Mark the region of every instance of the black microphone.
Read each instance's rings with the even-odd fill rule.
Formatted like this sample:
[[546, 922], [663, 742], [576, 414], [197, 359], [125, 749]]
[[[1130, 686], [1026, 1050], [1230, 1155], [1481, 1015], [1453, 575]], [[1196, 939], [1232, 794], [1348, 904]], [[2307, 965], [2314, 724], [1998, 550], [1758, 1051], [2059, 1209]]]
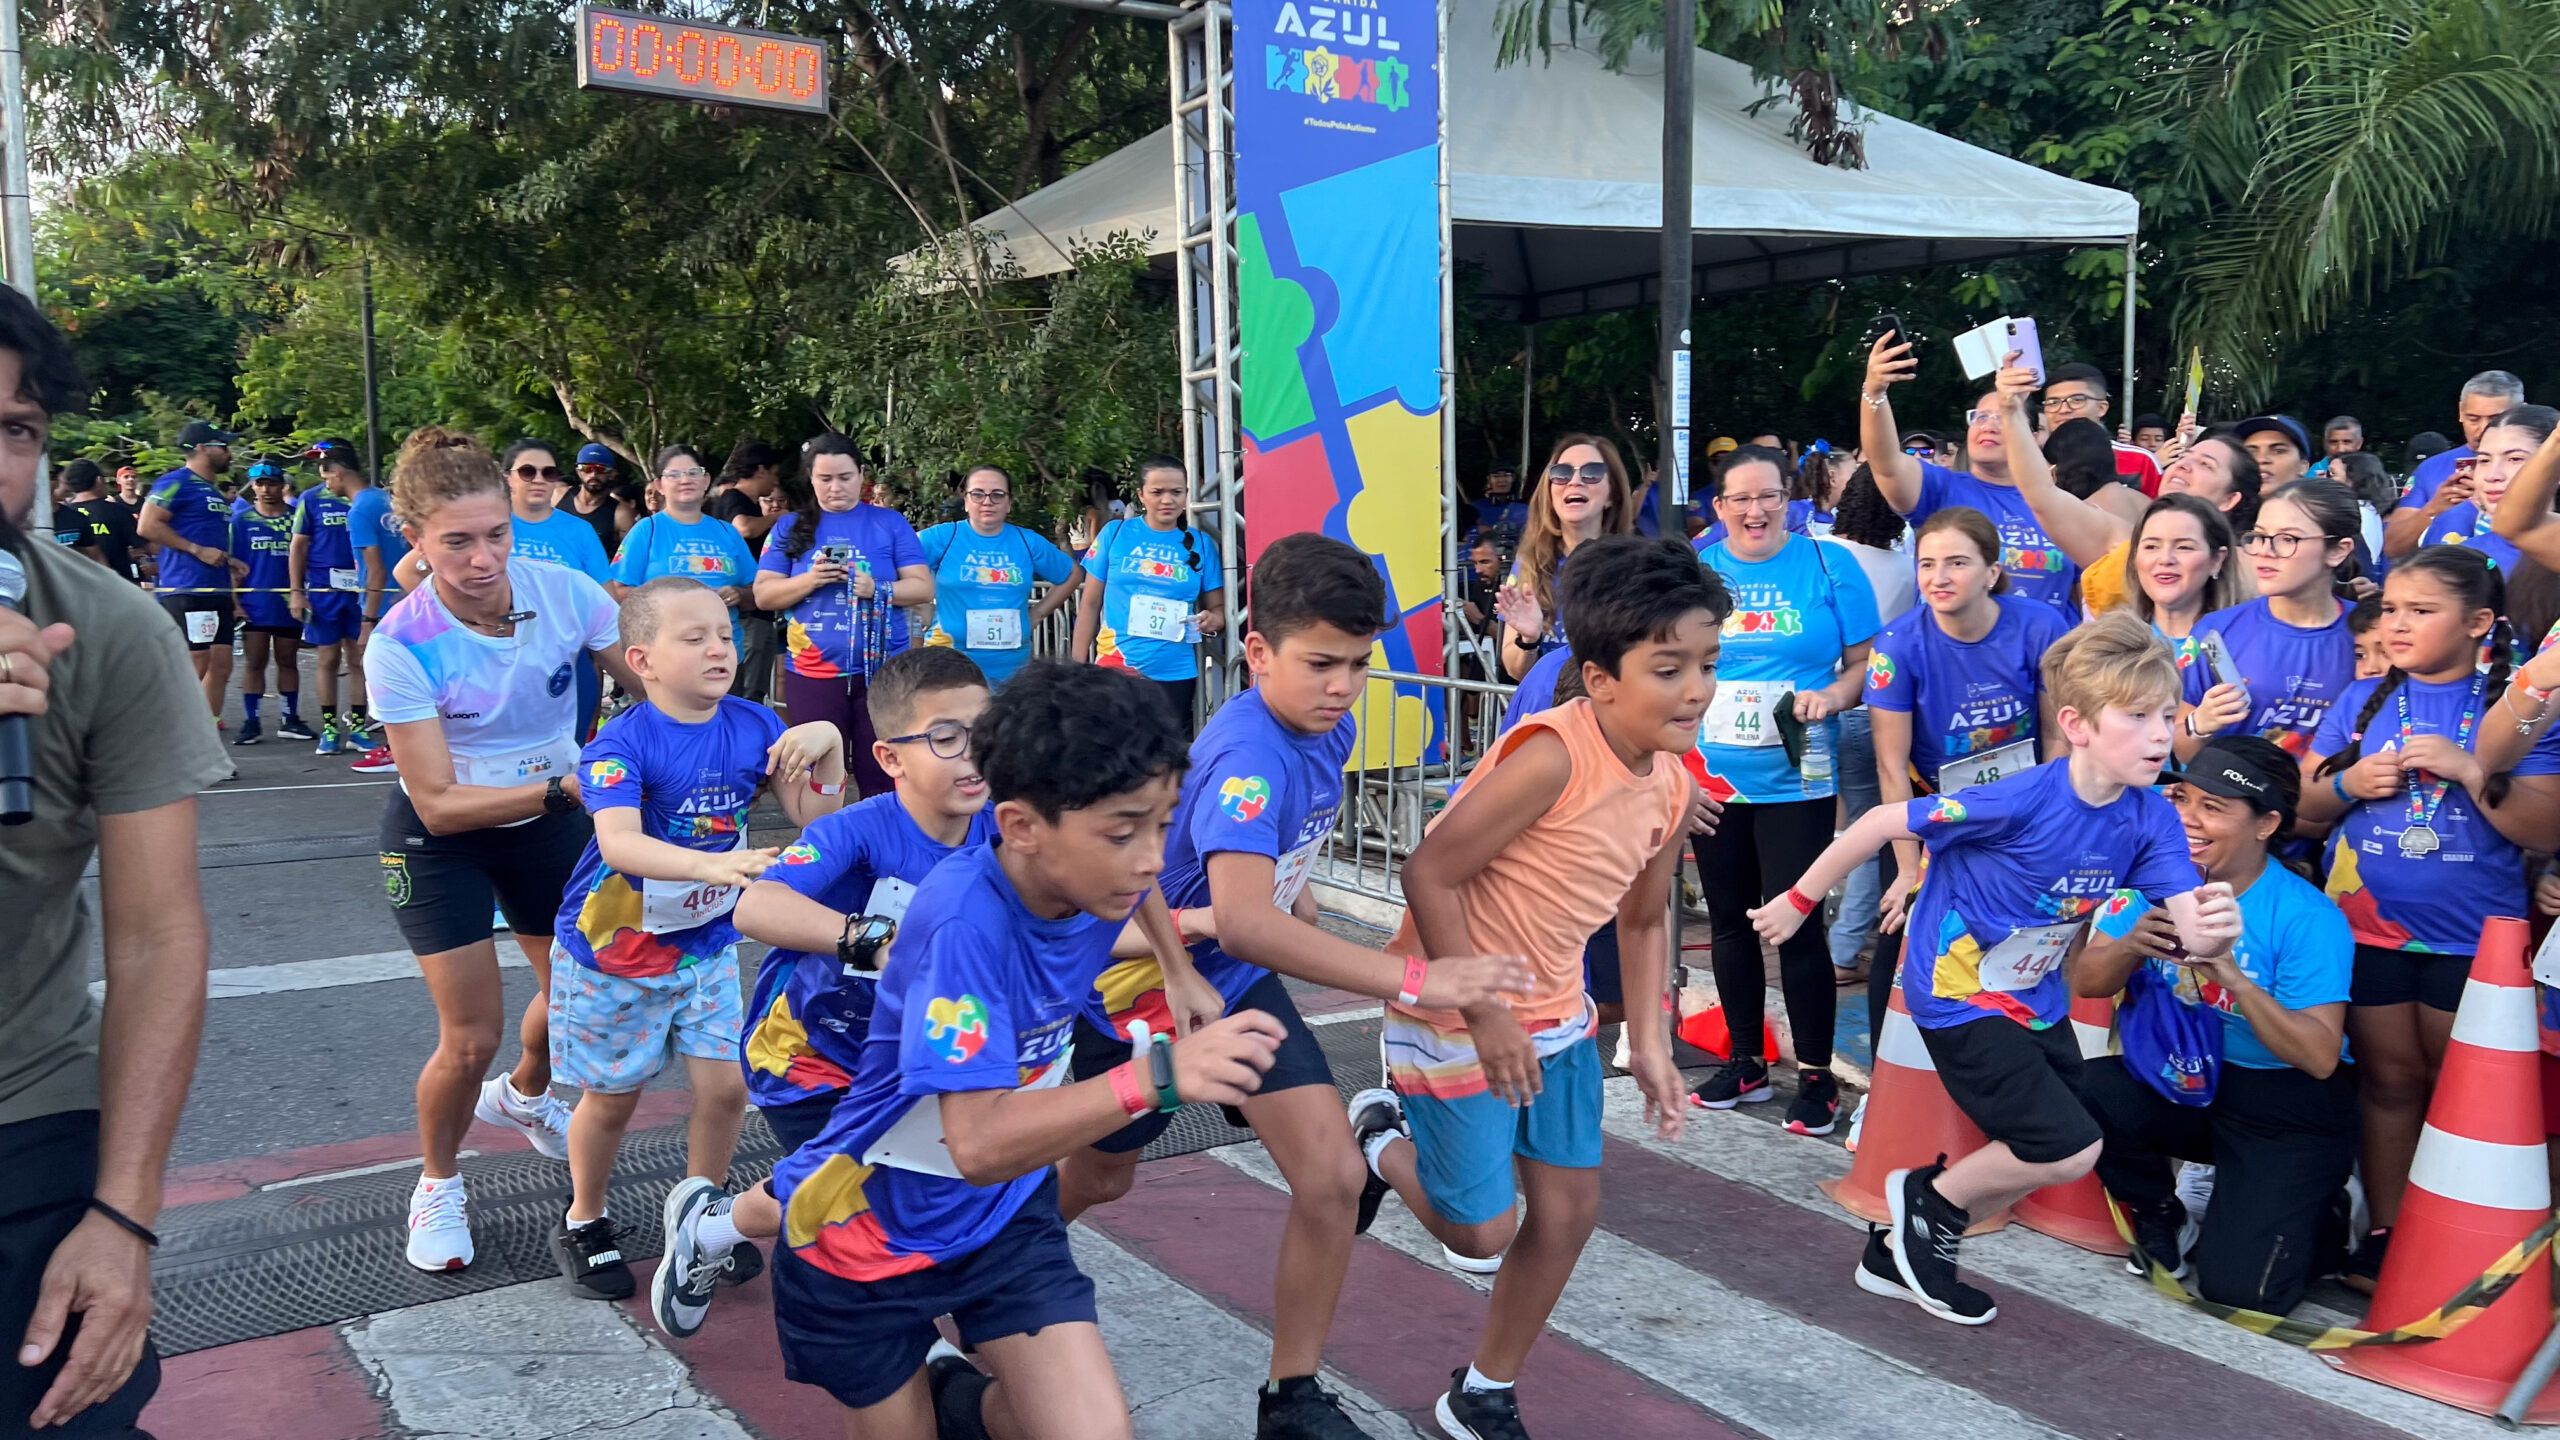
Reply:
[[[34, 777], [27, 718], [24, 714], [0, 715], [0, 826], [22, 825], [33, 819]], [[0, 606], [15, 612], [20, 609], [26, 590], [25, 571], [16, 556], [0, 549]]]

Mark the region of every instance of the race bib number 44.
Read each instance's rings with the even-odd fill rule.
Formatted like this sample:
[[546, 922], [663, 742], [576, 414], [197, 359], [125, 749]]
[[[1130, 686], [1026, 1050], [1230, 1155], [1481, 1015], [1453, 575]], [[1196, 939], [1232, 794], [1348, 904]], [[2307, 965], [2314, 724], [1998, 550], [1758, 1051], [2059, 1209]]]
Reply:
[[1785, 743], [1774, 718], [1776, 705], [1793, 692], [1776, 682], [1719, 681], [1702, 726], [1703, 743], [1749, 748], [1777, 746]]

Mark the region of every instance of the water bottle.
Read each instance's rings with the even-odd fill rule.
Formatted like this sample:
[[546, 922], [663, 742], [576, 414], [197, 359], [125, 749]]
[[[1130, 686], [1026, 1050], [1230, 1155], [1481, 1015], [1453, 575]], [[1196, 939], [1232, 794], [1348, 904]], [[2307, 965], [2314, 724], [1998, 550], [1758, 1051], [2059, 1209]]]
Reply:
[[1834, 773], [1833, 722], [1827, 719], [1807, 725], [1804, 751], [1800, 769], [1802, 779], [1807, 787], [1827, 786], [1832, 782]]

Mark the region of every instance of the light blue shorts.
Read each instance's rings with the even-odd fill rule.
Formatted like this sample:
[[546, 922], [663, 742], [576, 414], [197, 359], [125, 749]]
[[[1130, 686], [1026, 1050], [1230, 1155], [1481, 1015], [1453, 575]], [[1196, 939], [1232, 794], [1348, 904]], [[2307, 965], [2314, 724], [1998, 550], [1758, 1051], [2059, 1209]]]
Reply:
[[1595, 1038], [1585, 1037], [1543, 1061], [1543, 1088], [1529, 1106], [1519, 1110], [1489, 1092], [1449, 1100], [1418, 1094], [1404, 1097], [1406, 1116], [1413, 1132], [1418, 1178], [1433, 1209], [1444, 1219], [1459, 1224], [1481, 1224], [1513, 1211], [1516, 1197], [1514, 1155], [1558, 1168], [1595, 1169], [1602, 1165], [1602, 1076]]
[[673, 1054], [732, 1062], [737, 1055], [743, 1022], [735, 946], [666, 975], [623, 977], [589, 969], [556, 952], [548, 1001], [549, 1043], [555, 1077], [582, 1090], [616, 1094], [637, 1091], [659, 1072]]

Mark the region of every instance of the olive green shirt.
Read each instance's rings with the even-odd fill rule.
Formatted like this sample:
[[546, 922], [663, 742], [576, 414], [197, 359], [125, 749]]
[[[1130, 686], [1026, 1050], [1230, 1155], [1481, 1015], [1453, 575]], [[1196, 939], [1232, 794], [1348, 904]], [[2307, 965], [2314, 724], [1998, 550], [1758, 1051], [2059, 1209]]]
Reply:
[[21, 610], [37, 624], [68, 623], [77, 632], [71, 647], [49, 665], [48, 712], [28, 720], [36, 780], [35, 818], [23, 825], [0, 828], [0, 1125], [98, 1106], [98, 1012], [84, 979], [93, 918], [80, 879], [96, 849], [97, 816], [144, 812], [185, 800], [226, 775], [229, 769], [176, 623], [143, 592], [105, 567], [36, 535], [19, 549], [29, 585]]

